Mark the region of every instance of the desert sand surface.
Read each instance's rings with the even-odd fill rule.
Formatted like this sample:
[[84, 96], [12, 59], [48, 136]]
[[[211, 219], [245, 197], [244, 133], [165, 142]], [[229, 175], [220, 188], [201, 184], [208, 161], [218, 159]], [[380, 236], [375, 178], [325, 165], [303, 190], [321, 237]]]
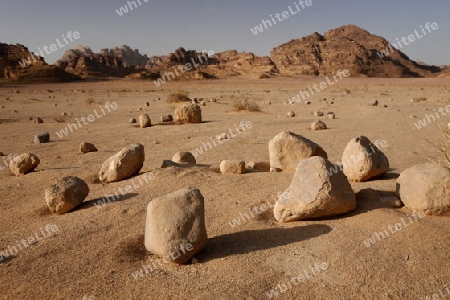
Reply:
[[[39, 235], [46, 225], [56, 225], [54, 233], [0, 261], [1, 299], [270, 299], [269, 291], [277, 289], [276, 299], [423, 299], [434, 294], [450, 295], [446, 290], [450, 277], [449, 247], [450, 243], [450, 218], [426, 216], [415, 220], [407, 208], [390, 208], [367, 197], [358, 197], [356, 211], [338, 217], [280, 224], [275, 220], [271, 209], [233, 227], [231, 222], [260, 203], [271, 202], [290, 185], [294, 173], [253, 171], [240, 175], [223, 175], [216, 170], [223, 159], [269, 162], [268, 142], [281, 131], [288, 130], [311, 139], [327, 151], [329, 161], [338, 162], [347, 143], [356, 136], [365, 135], [373, 141], [386, 141], [388, 146], [382, 149], [389, 159], [391, 169], [385, 177], [361, 183], [351, 183], [355, 192], [370, 187], [383, 195], [394, 195], [398, 174], [412, 165], [442, 158], [425, 139], [440, 142], [439, 122], [432, 122], [418, 131], [413, 123], [450, 102], [449, 79], [381, 79], [347, 78], [308, 99], [311, 103], [285, 104], [301, 90], [324, 79], [316, 77], [285, 78], [280, 76], [269, 80], [238, 77], [222, 80], [171, 82], [157, 89], [151, 81], [129, 81], [87, 82], [0, 87], [0, 149], [6, 156], [0, 158], [0, 219], [1, 223], [0, 252], [16, 245], [20, 240]], [[192, 263], [184, 265], [164, 264], [136, 279], [133, 274], [159, 258], [145, 251], [144, 242], [146, 206], [154, 198], [188, 186], [197, 187], [204, 196], [208, 244]], [[97, 181], [99, 169], [104, 160], [132, 142], [144, 144], [146, 160], [140, 175], [120, 182], [104, 184]], [[44, 189], [59, 179], [69, 175], [77, 176], [88, 182], [90, 194], [80, 207], [64, 215], [53, 215], [46, 207]], [[191, 98], [217, 98], [217, 102], [208, 102], [202, 108], [203, 122], [199, 124], [165, 125], [158, 123], [161, 115], [172, 114], [177, 104], [166, 104], [167, 95], [176, 90], [188, 91]], [[242, 122], [251, 122], [253, 127], [196, 157], [198, 166], [186, 168], [160, 168], [163, 160], [170, 159], [176, 151], [191, 151]], [[24, 176], [14, 176], [4, 164], [8, 154], [20, 154], [26, 152], [36, 154], [42, 161], [35, 171]], [[150, 172], [154, 175], [154, 179], [116, 201], [99, 208], [92, 205], [96, 201]], [[116, 102], [118, 108], [60, 139], [56, 133], [82, 117], [100, 111], [107, 102]], [[403, 220], [409, 225], [368, 247], [363, 241]], [[232, 100], [247, 98], [261, 106], [261, 112], [232, 112]], [[153, 127], [141, 128], [127, 121], [146, 112], [152, 118]], [[84, 154], [78, 153], [80, 142], [92, 142], [100, 151]], [[45, 131], [51, 134], [51, 143], [33, 144], [34, 135]], [[309, 274], [303, 281], [282, 292], [278, 287], [303, 274]], [[309, 125], [319, 118], [329, 126], [326, 131], [310, 131]], [[337, 118], [315, 117], [312, 111], [335, 112]], [[28, 117], [41, 117], [45, 123], [35, 125]], [[312, 268], [317, 264], [326, 266], [313, 274]], [[411, 98], [426, 98], [425, 102], [410, 102]], [[289, 110], [295, 111], [295, 118], [285, 117]], [[368, 105], [372, 99], [378, 99], [379, 106]], [[442, 117], [441, 124], [447, 124], [450, 120]]]

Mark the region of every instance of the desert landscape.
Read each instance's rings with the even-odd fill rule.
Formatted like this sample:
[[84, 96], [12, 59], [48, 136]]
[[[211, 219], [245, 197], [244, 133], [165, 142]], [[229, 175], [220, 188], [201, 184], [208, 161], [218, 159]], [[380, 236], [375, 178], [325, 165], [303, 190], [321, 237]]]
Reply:
[[149, 57], [125, 45], [95, 52], [85, 45], [66, 50], [62, 58], [52, 65], [35, 56], [24, 45], [0, 44], [0, 180], [1, 202], [0, 269], [2, 299], [443, 299], [450, 295], [449, 241], [450, 233], [450, 150], [450, 90], [447, 66], [431, 66], [414, 61], [396, 48], [384, 58], [378, 52], [390, 46], [388, 41], [352, 24], [321, 33], [315, 33], [274, 48], [269, 57], [231, 50], [222, 52], [186, 50], [182, 47], [167, 55]]

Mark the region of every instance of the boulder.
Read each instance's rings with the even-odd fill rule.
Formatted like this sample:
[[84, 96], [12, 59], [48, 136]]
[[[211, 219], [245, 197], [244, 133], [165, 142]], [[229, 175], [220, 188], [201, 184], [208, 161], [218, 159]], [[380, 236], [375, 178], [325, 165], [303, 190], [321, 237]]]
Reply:
[[77, 177], [73, 176], [67, 176], [58, 181], [53, 185], [52, 185], [45, 190], [45, 196], [48, 207], [52, 213], [57, 214], [64, 214], [72, 210], [81, 204], [88, 195], [89, 193], [89, 187], [84, 181]]
[[102, 165], [99, 173], [99, 177], [100, 181], [106, 183], [119, 181], [130, 177], [138, 174], [142, 167], [145, 159], [145, 155], [144, 146], [140, 144], [136, 143], [123, 148], [123, 149], [114, 155], [108, 158]]
[[450, 215], [450, 169], [440, 165], [434, 164], [419, 164], [407, 169], [401, 173], [397, 181], [397, 192], [405, 206], [413, 211], [421, 211], [428, 215]]
[[139, 116], [139, 121], [141, 129], [142, 128], [150, 127], [152, 124], [151, 125], [151, 120], [148, 114], [143, 114]]
[[23, 175], [32, 171], [38, 166], [40, 162], [39, 158], [35, 155], [30, 153], [25, 153], [18, 156], [16, 156], [11, 160], [9, 165], [11, 172], [17, 176]]
[[236, 161], [227, 160], [225, 160], [221, 162], [220, 166], [220, 170], [222, 174], [244, 174], [245, 172], [245, 161], [240, 161], [234, 160]]
[[49, 133], [45, 132], [41, 133], [40, 133], [34, 136], [34, 142], [35, 144], [44, 143], [48, 143], [50, 141], [50, 137]]
[[98, 150], [93, 144], [85, 142], [82, 142], [80, 145], [80, 152], [82, 153], [97, 152]]
[[147, 207], [147, 213], [145, 235], [145, 246], [148, 251], [161, 257], [166, 262], [171, 262], [179, 264], [186, 263], [204, 248], [207, 242], [207, 233], [205, 224], [204, 199], [200, 191], [196, 188], [190, 187], [191, 188], [182, 189], [170, 194], [151, 200]]
[[343, 153], [342, 159], [343, 171], [349, 180], [357, 182], [366, 181], [384, 174], [389, 171], [389, 163], [388, 159], [383, 152], [366, 137], [364, 136], [360, 136], [351, 140], [347, 145]]
[[350, 184], [345, 176], [339, 169], [337, 173], [330, 176], [327, 171], [336, 167], [323, 157], [312, 157], [301, 162], [298, 166], [291, 184], [288, 189], [283, 193], [289, 197], [279, 198], [274, 207], [274, 216], [280, 222], [288, 222], [309, 219], [334, 216], [350, 212], [356, 208], [356, 198]]
[[194, 156], [193, 156], [191, 152], [179, 152], [175, 153], [172, 159], [173, 162], [181, 164], [196, 164], [196, 160]]
[[187, 104], [189, 105], [184, 105], [184, 106], [175, 110], [174, 116], [175, 120], [179, 122], [180, 124], [195, 123], [201, 123], [202, 121], [201, 109], [199, 105], [195, 104]]
[[311, 125], [311, 130], [315, 131], [319, 130], [323, 130], [327, 129], [327, 125], [323, 122], [319, 120], [320, 121], [313, 122]]
[[294, 171], [302, 160], [306, 159], [313, 156], [321, 156], [327, 159], [327, 153], [317, 144], [304, 137], [288, 131], [283, 131], [274, 137], [269, 143], [270, 165], [270, 171]]

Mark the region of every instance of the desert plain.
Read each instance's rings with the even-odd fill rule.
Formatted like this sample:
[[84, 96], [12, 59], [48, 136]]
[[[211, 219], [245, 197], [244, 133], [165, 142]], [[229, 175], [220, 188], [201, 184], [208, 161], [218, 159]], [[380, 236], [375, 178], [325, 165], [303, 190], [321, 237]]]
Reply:
[[[224, 159], [269, 162], [268, 142], [280, 132], [287, 130], [303, 136], [317, 143], [326, 151], [331, 162], [339, 162], [345, 147], [352, 138], [365, 134], [372, 141], [385, 141], [387, 146], [381, 149], [389, 159], [391, 169], [384, 177], [351, 185], [355, 193], [368, 188], [378, 191], [381, 196], [395, 196], [397, 178], [402, 171], [414, 165], [444, 159], [426, 139], [439, 144], [442, 138], [439, 126], [446, 126], [450, 118], [444, 117], [419, 129], [413, 124], [450, 103], [449, 80], [444, 78], [399, 79], [367, 78], [346, 78], [307, 99], [312, 104], [286, 102], [310, 85], [324, 81], [321, 77], [277, 77], [268, 80], [241, 77], [216, 80], [174, 81], [157, 88], [151, 81], [117, 81], [29, 85], [4, 85], [0, 87], [0, 150], [6, 156], [0, 157], [0, 219], [1, 223], [0, 252], [16, 245], [23, 239], [42, 235], [41, 230], [53, 225], [57, 230], [0, 261], [1, 295], [3, 299], [359, 299], [424, 299], [433, 295], [450, 296], [449, 218], [428, 216], [414, 219], [406, 207], [392, 208], [364, 193], [357, 194], [357, 210], [337, 217], [278, 224], [271, 208], [233, 226], [233, 221], [262, 203], [271, 202], [290, 185], [294, 173], [250, 170], [244, 174], [222, 174], [216, 169]], [[145, 250], [144, 243], [146, 206], [154, 198], [191, 186], [198, 188], [204, 196], [206, 225], [209, 240], [205, 249], [188, 264], [182, 265], [167, 263], [139, 277], [136, 272], [159, 259]], [[108, 184], [98, 183], [98, 172], [104, 160], [131, 143], [141, 143], [145, 148], [145, 162], [140, 174], [130, 179]], [[88, 182], [90, 193], [81, 206], [67, 214], [53, 215], [45, 204], [44, 189], [64, 176], [76, 176]], [[201, 106], [203, 122], [199, 124], [169, 125], [160, 123], [159, 116], [172, 113], [178, 105], [165, 102], [168, 94], [183, 89], [192, 98], [204, 98], [207, 105]], [[179, 151], [192, 151], [227, 130], [233, 130], [242, 122], [252, 122], [250, 128], [197, 156], [197, 166], [161, 168], [161, 164]], [[26, 152], [36, 154], [42, 161], [35, 171], [22, 176], [14, 176], [7, 167], [8, 156]], [[130, 184], [147, 173], [153, 173], [154, 179], [113, 202], [97, 208], [93, 202]], [[107, 102], [117, 104], [117, 108], [61, 138], [56, 135], [69, 124], [104, 107]], [[233, 100], [249, 99], [259, 105], [261, 112], [233, 111]], [[366, 240], [404, 220], [408, 225], [367, 247]], [[153, 126], [144, 129], [128, 121], [143, 113], [150, 114]], [[33, 136], [41, 132], [50, 132], [51, 143], [33, 144]], [[98, 148], [98, 152], [80, 154], [80, 142], [91, 142]], [[312, 122], [319, 119], [327, 124], [328, 130], [314, 131], [309, 129]], [[291, 278], [304, 275], [303, 280], [293, 285]], [[43, 118], [44, 124], [34, 124], [30, 118]], [[328, 119], [325, 114], [330, 111], [335, 112], [336, 119]], [[315, 117], [313, 111], [324, 111], [325, 117]], [[296, 117], [286, 117], [290, 110], [295, 111]], [[378, 106], [369, 105], [378, 98]]]

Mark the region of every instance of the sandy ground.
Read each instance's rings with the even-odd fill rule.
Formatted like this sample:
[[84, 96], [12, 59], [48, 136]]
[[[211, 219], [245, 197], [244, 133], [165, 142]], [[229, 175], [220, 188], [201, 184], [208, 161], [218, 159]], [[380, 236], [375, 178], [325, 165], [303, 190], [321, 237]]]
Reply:
[[[449, 79], [345, 79], [310, 98], [312, 105], [283, 103], [309, 85], [321, 82], [321, 78], [279, 78], [267, 80], [240, 79], [171, 83], [157, 89], [152, 82], [134, 82], [120, 81], [50, 85], [10, 86], [0, 88], [0, 150], [6, 154], [34, 153], [42, 160], [36, 171], [21, 177], [13, 176], [1, 158], [0, 185], [0, 251], [16, 246], [20, 241], [37, 235], [41, 237], [46, 225], [54, 225], [54, 232], [0, 262], [1, 294], [2, 299], [269, 299], [268, 293], [275, 288], [279, 295], [275, 299], [422, 299], [433, 294], [447, 295], [446, 285], [450, 283], [449, 253], [450, 219], [445, 217], [426, 217], [418, 220], [408, 219], [409, 209], [387, 209], [377, 201], [361, 198], [355, 212], [336, 218], [280, 224], [275, 221], [270, 210], [232, 228], [230, 222], [260, 203], [271, 201], [290, 184], [293, 173], [250, 172], [243, 175], [221, 175], [208, 166], [216, 166], [224, 159], [241, 159], [247, 161], [269, 161], [268, 141], [281, 131], [288, 130], [309, 138], [322, 146], [333, 163], [339, 161], [345, 146], [353, 137], [366, 134], [372, 141], [385, 140], [389, 146], [382, 149], [389, 159], [392, 169], [384, 179], [352, 184], [355, 192], [368, 187], [378, 190], [384, 195], [393, 194], [398, 173], [413, 165], [429, 161], [425, 157], [439, 157], [425, 140], [439, 141], [440, 135], [436, 121], [419, 130], [413, 124], [427, 114], [450, 103]], [[206, 249], [196, 257], [198, 263], [183, 265], [165, 264], [137, 279], [131, 274], [159, 259], [144, 250], [143, 242], [147, 204], [151, 199], [188, 186], [198, 187], [205, 198], [206, 222], [209, 239]], [[140, 176], [113, 184], [99, 184], [95, 179], [103, 160], [132, 142], [145, 145], [146, 160]], [[90, 193], [81, 207], [65, 215], [53, 215], [46, 209], [44, 189], [56, 180], [69, 175], [79, 176], [89, 184]], [[189, 91], [191, 97], [220, 99], [202, 108], [204, 123], [179, 126], [158, 124], [161, 114], [173, 113], [174, 106], [165, 102], [167, 95], [178, 88]], [[197, 157], [197, 162], [205, 166], [160, 169], [161, 163], [178, 151], [191, 151], [228, 129], [232, 130], [242, 121], [252, 123], [252, 128]], [[155, 179], [112, 203], [100, 208], [93, 206], [94, 201], [140, 179], [146, 172], [154, 172]], [[70, 123], [102, 109], [108, 101], [117, 103], [118, 108], [60, 139], [56, 134]], [[232, 113], [231, 101], [247, 98], [258, 103], [263, 112]], [[311, 113], [317, 110], [335, 112], [336, 120], [320, 117], [330, 128], [324, 131], [309, 131], [309, 124], [316, 119]], [[367, 248], [365, 240], [403, 220], [410, 224]], [[129, 118], [148, 112], [155, 126], [142, 129], [128, 123]], [[44, 131], [50, 132], [52, 141], [46, 144], [33, 144], [33, 135]], [[79, 144], [84, 141], [94, 143], [100, 151], [86, 154], [79, 154]], [[32, 124], [30, 116], [43, 118], [44, 124]], [[376, 97], [380, 101], [379, 107], [368, 106], [368, 102]], [[303, 282], [292, 283], [291, 278], [305, 275]], [[425, 97], [426, 101], [410, 103], [412, 97]], [[292, 109], [298, 115], [292, 119], [285, 116]], [[317, 262], [325, 268], [311, 270]], [[62, 111], [69, 115], [60, 123]], [[279, 285], [288, 289], [281, 293]]]

